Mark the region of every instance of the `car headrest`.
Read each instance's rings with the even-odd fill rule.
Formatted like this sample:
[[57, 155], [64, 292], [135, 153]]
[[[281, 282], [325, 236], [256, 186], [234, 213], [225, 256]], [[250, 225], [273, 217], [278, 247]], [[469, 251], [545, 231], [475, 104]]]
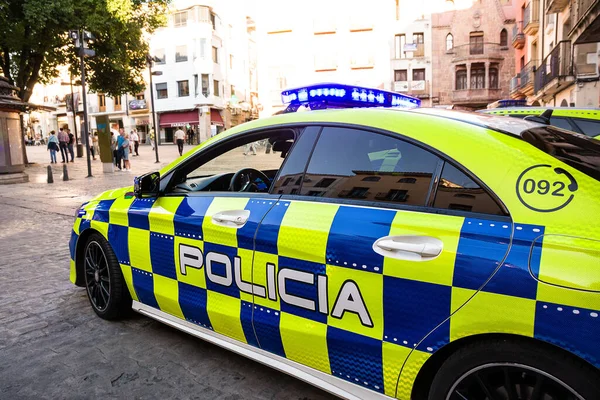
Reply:
[[293, 140], [284, 140], [280, 141], [277, 141], [273, 143], [273, 151], [281, 152], [281, 157], [284, 158], [286, 156], [293, 144]]

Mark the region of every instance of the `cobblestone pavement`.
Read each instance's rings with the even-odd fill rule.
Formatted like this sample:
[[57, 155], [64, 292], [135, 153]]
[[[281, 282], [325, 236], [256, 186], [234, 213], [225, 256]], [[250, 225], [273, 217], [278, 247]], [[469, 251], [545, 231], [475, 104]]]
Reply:
[[[132, 162], [134, 173], [103, 175], [98, 160], [94, 165], [94, 178], [86, 178], [85, 160], [79, 159], [68, 167], [73, 180], [63, 183], [57, 173], [54, 185], [45, 184], [46, 149], [28, 148], [30, 160], [39, 164], [27, 168], [31, 183], [0, 187], [0, 399], [143, 398], [254, 399], [329, 399], [329, 395], [298, 380], [137, 314], [123, 321], [108, 322], [96, 317], [89, 305], [84, 289], [75, 287], [68, 281], [68, 240], [75, 208], [83, 201], [105, 189], [129, 185], [136, 174], [154, 169], [153, 157], [147, 154]], [[177, 155], [175, 146], [161, 146], [161, 160], [168, 162]]]

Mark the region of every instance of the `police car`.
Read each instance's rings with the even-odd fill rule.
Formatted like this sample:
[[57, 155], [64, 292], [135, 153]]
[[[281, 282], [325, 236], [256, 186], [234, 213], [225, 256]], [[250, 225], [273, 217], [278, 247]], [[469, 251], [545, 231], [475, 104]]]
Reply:
[[582, 134], [593, 138], [600, 139], [600, 109], [595, 109], [559, 107], [503, 107], [483, 110], [480, 112], [496, 115], [502, 115], [520, 118], [524, 118], [527, 116], [539, 116], [548, 110], [552, 110], [552, 114], [548, 121], [550, 125]]
[[[78, 209], [70, 243], [70, 280], [86, 289], [93, 309], [101, 318], [115, 319], [130, 309], [282, 371], [344, 398], [457, 400], [512, 399], [600, 399], [600, 224], [600, 142], [525, 120], [446, 110], [358, 108], [289, 113], [242, 124], [210, 139], [159, 171], [135, 178], [135, 186], [104, 192]], [[327, 92], [301, 88], [283, 94], [290, 109], [352, 101], [353, 87], [333, 87]], [[358, 89], [357, 102], [397, 102], [388, 92]], [[274, 151], [243, 156], [243, 146], [260, 141]]]

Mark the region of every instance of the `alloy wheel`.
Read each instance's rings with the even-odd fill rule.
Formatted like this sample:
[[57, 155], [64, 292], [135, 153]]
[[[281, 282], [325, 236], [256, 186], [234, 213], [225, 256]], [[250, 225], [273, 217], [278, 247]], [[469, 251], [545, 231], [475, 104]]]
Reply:
[[467, 372], [456, 381], [445, 400], [585, 400], [565, 383], [541, 370], [526, 365], [505, 363], [495, 363], [479, 366]]
[[84, 259], [85, 264], [84, 268], [85, 272], [85, 278], [88, 295], [93, 306], [99, 311], [103, 311], [106, 309], [110, 299], [110, 274], [106, 257], [104, 251], [99, 243], [95, 241], [88, 242], [85, 252]]

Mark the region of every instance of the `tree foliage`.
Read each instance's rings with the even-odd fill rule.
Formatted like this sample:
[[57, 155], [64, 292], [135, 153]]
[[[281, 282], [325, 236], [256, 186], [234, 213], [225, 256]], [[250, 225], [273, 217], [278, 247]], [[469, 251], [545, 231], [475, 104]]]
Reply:
[[36, 83], [48, 83], [58, 76], [58, 66], [68, 65], [72, 76], [80, 76], [80, 63], [74, 45], [68, 35], [69, 30], [84, 29], [91, 32], [96, 38], [90, 45], [97, 55], [85, 59], [87, 77], [90, 91], [104, 92], [111, 96], [117, 96], [127, 93], [137, 93], [144, 90], [143, 72], [146, 67], [146, 56], [148, 52], [147, 37], [156, 29], [166, 23], [166, 13], [169, 0], [0, 0], [0, 71], [11, 83], [20, 88], [19, 96], [24, 101], [28, 101]]

